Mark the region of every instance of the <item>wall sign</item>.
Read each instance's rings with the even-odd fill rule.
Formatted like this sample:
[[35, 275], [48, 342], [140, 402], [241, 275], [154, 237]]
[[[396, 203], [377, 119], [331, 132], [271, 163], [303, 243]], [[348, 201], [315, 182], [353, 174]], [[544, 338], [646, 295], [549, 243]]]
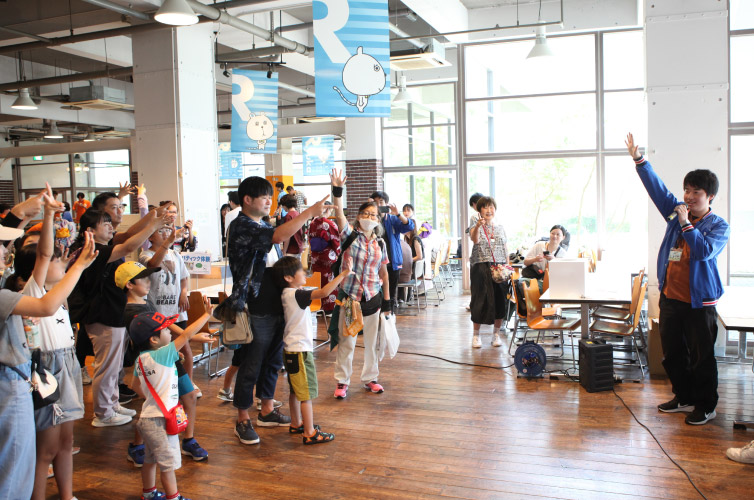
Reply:
[[277, 149], [278, 105], [278, 73], [273, 73], [271, 78], [267, 79], [267, 72], [234, 69], [232, 76], [232, 117], [231, 150], [235, 152], [268, 153], [275, 153]]
[[387, 0], [314, 0], [312, 4], [314, 25], [316, 115], [321, 116], [333, 116], [338, 117], [353, 116], [390, 117], [389, 21]]
[[308, 176], [325, 175], [329, 174], [334, 167], [334, 154], [333, 137], [329, 136], [315, 136], [313, 137], [302, 137], [303, 165], [303, 175]]
[[211, 252], [185, 252], [180, 254], [190, 274], [210, 274], [211, 270]]

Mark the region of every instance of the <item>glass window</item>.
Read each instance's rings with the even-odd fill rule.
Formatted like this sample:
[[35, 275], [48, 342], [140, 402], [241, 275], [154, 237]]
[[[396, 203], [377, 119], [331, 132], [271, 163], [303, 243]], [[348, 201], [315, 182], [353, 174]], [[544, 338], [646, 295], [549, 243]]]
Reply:
[[48, 181], [52, 188], [59, 188], [70, 187], [69, 160], [69, 155], [51, 155], [49, 156], [44, 156], [42, 160], [36, 161], [29, 157], [20, 159], [21, 164], [20, 169], [21, 185], [23, 189], [41, 189], [45, 187], [45, 183]]
[[575, 149], [594, 149], [596, 145], [596, 107], [594, 94], [585, 94], [468, 102], [466, 127], [467, 147], [469, 154], [500, 152], [547, 151]]
[[634, 162], [626, 155], [605, 157], [605, 236], [601, 244], [603, 251], [603, 258], [609, 262], [620, 262], [633, 269], [647, 268], [647, 253], [636, 249], [648, 249], [648, 195], [636, 172]]
[[730, 38], [730, 94], [731, 122], [754, 122], [754, 85], [754, 65], [752, 65], [752, 56], [754, 52], [754, 36], [736, 36]]
[[75, 180], [77, 187], [82, 186], [97, 188], [116, 188], [121, 184], [130, 181], [129, 150], [114, 150], [88, 153], [81, 153], [74, 157]]
[[729, 11], [730, 9], [730, 29], [732, 30], [747, 29], [754, 28], [754, 3], [750, 0], [730, 0]]
[[413, 204], [415, 211], [415, 220], [420, 224], [425, 221], [430, 222], [434, 228], [433, 235], [447, 237], [456, 233], [457, 219], [455, 176], [455, 171], [431, 171], [429, 172], [419, 172], [414, 174], [403, 172], [389, 172], [385, 174], [385, 188], [390, 196], [391, 203], [395, 203], [400, 211], [405, 203]]
[[593, 34], [576, 36], [547, 37], [548, 43], [557, 57], [526, 59], [535, 42], [531, 40], [470, 46], [465, 49], [466, 67], [466, 98], [477, 98], [514, 95], [523, 95], [590, 90], [595, 90], [595, 42]]
[[[644, 91], [626, 91], [624, 92], [610, 92], [604, 94], [604, 148], [609, 149], [625, 149], [624, 141], [628, 130], [638, 139], [647, 137], [647, 109]], [[645, 141], [639, 144], [646, 144]]]
[[569, 255], [575, 256], [580, 248], [597, 249], [597, 201], [596, 158], [558, 158], [553, 159], [532, 159], [473, 162], [469, 163], [469, 193], [479, 192], [493, 196], [497, 204], [496, 218], [505, 228], [509, 242], [509, 249], [512, 253], [518, 247], [529, 248], [539, 239], [548, 235], [550, 228], [557, 223], [563, 225], [571, 235]]
[[645, 84], [643, 57], [644, 50], [643, 43], [643, 31], [633, 31], [610, 33], [605, 33], [603, 37], [603, 54], [604, 88], [608, 90], [634, 88], [643, 88]]
[[731, 176], [730, 181], [731, 189], [730, 198], [731, 208], [730, 223], [735, 229], [731, 234], [729, 245], [730, 251], [730, 263], [731, 285], [745, 285], [754, 286], [754, 261], [751, 257], [750, 250], [754, 245], [754, 226], [750, 223], [754, 218], [754, 206], [749, 198], [750, 186], [754, 185], [754, 169], [750, 168], [751, 160], [754, 155], [754, 135], [733, 135], [731, 139], [730, 155], [731, 159]]

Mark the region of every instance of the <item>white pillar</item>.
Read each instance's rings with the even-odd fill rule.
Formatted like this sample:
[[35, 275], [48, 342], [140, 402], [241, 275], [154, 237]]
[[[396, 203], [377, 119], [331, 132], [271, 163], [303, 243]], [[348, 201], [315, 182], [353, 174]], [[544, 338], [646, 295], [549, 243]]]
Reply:
[[[692, 2], [681, 0], [644, 1], [645, 25], [648, 125], [647, 157], [670, 190], [682, 200], [684, 175], [688, 172], [700, 168], [710, 169], [719, 177], [720, 189], [712, 204], [713, 211], [727, 220], [729, 216], [728, 115], [728, 34], [727, 3], [714, 0], [699, 0]], [[648, 248], [650, 315], [658, 315], [657, 303], [659, 296], [656, 263], [666, 224], [650, 200], [649, 217], [649, 244]], [[727, 280], [727, 250], [717, 259], [722, 280]]]
[[207, 23], [194, 26], [159, 30], [133, 35], [135, 119], [136, 131], [132, 150], [134, 167], [139, 174], [139, 182], [146, 183], [148, 199], [155, 205], [162, 200], [173, 200], [179, 203], [181, 221], [193, 219], [199, 242], [197, 250], [212, 252], [213, 258], [220, 258], [219, 174], [217, 163], [217, 124], [215, 91], [213, 25]]

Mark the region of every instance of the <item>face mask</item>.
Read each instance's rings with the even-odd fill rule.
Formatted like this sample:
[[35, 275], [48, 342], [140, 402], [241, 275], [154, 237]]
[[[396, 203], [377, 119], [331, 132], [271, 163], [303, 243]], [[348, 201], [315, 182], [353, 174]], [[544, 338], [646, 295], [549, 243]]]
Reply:
[[363, 231], [369, 233], [373, 231], [377, 226], [378, 225], [378, 221], [371, 219], [359, 219], [359, 225]]

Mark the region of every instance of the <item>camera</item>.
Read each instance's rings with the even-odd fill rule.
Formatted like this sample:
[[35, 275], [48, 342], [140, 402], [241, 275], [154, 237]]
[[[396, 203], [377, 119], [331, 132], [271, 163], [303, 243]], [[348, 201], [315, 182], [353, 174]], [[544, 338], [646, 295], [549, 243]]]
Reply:
[[388, 206], [379, 206], [379, 213], [384, 214], [386, 214], [390, 212], [390, 207]]
[[550, 254], [549, 250], [544, 250], [543, 252], [543, 256], [544, 255], [546, 256]]

